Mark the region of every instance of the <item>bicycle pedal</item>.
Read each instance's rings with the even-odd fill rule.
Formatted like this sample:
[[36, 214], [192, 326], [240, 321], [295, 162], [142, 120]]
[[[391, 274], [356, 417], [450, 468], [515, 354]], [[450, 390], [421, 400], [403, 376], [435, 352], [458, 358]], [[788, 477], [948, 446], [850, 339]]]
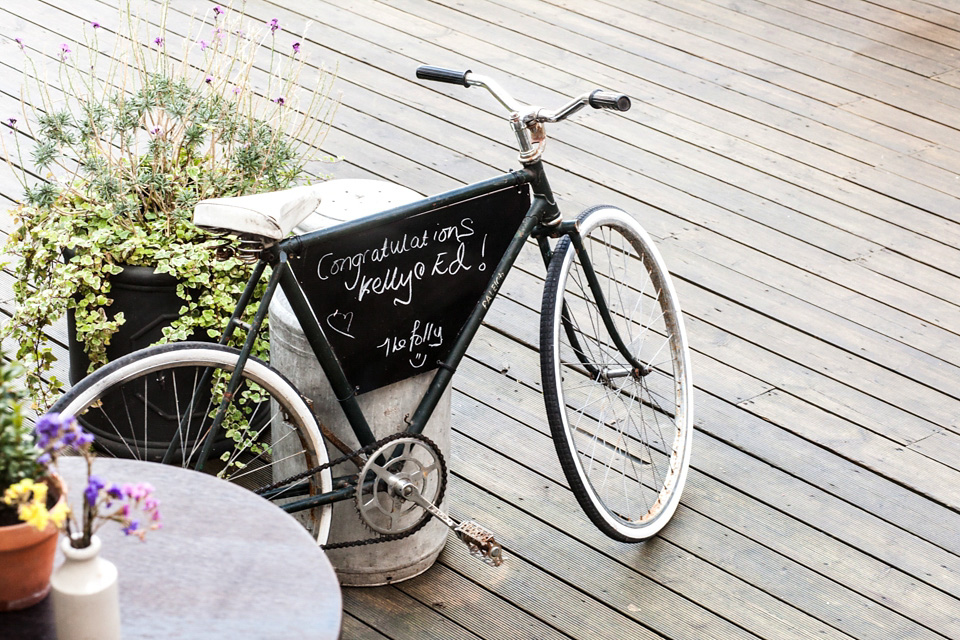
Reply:
[[468, 520], [460, 523], [454, 530], [460, 540], [466, 544], [471, 554], [491, 566], [496, 567], [502, 565], [503, 559], [502, 546], [495, 540], [492, 532], [474, 521]]
[[[411, 481], [399, 478], [395, 480], [391, 478], [387, 483], [391, 485], [391, 490], [396, 495], [404, 500], [408, 500], [420, 506], [455, 532], [459, 539], [466, 544], [471, 554], [492, 566], [499, 566], [503, 560], [502, 547], [494, 538], [493, 533], [476, 522], [469, 520], [458, 523], [436, 505], [423, 497], [417, 487]], [[376, 456], [376, 452], [370, 456], [372, 461]]]

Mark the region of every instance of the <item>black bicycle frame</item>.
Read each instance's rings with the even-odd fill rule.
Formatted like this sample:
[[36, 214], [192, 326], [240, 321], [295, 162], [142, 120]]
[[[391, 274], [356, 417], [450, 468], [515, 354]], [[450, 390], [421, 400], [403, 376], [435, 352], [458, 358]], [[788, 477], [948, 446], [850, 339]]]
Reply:
[[[534, 236], [537, 240], [546, 265], [552, 256], [548, 236], [577, 235], [577, 223], [560, 223], [560, 214], [541, 164], [537, 162], [523, 169], [333, 227], [286, 239], [265, 253], [257, 267], [220, 342], [224, 345], [238, 326], [246, 329], [248, 334], [227, 392], [233, 391], [240, 382], [240, 376], [277, 286], [283, 291], [361, 446], [372, 444], [376, 438], [358, 404], [356, 391], [351, 385], [293, 271], [287, 258], [299, 254], [320, 242], [334, 240], [380, 225], [387, 224], [511, 187], [529, 184], [533, 194], [532, 203], [491, 276], [484, 291], [457, 337], [445, 361], [441, 363], [409, 422], [408, 432], [421, 433], [465, 354], [503, 282], [527, 240]], [[346, 486], [322, 495], [309, 497], [283, 506], [286, 511], [296, 511], [352, 497], [353, 486]], [[252, 293], [267, 264], [271, 264], [273, 271], [252, 323], [247, 327], [239, 319], [252, 299]], [[599, 285], [591, 269], [588, 279], [598, 301], [604, 300]], [[608, 327], [614, 326], [605, 304], [600, 304], [601, 313]], [[217, 429], [228, 400], [221, 405], [213, 427]], [[210, 450], [206, 445], [197, 466], [202, 466]], [[576, 244], [582, 250], [579, 239]]]

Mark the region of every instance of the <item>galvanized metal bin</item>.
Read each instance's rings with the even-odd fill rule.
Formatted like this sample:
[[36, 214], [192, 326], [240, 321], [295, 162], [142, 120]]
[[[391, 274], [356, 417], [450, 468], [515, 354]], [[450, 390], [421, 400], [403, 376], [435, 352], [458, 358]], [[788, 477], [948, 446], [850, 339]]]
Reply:
[[[427, 570], [435, 561], [447, 540], [447, 527], [433, 518], [426, 526], [414, 535], [395, 541], [328, 551], [328, 556], [343, 586], [377, 586], [409, 579]], [[279, 291], [270, 307], [271, 364], [286, 375], [310, 399], [320, 420], [350, 447], [359, 448], [358, 443], [284, 296]], [[320, 209], [297, 228], [299, 232], [320, 229], [419, 199], [419, 194], [401, 186], [374, 180], [333, 180], [322, 185]], [[411, 415], [433, 376], [431, 371], [358, 396], [359, 403], [375, 435], [379, 438], [405, 429], [405, 416]], [[329, 543], [372, 538], [374, 534], [361, 520], [351, 500], [335, 504]], [[448, 459], [450, 450], [450, 391], [449, 387], [442, 397], [424, 432]], [[337, 448], [327, 446], [331, 459], [343, 455]]]

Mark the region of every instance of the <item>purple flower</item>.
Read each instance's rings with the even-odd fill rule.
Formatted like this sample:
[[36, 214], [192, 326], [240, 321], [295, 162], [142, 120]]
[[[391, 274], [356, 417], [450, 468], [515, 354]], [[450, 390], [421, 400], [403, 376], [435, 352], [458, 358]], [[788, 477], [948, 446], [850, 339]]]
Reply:
[[88, 483], [83, 495], [86, 504], [92, 506], [96, 504], [100, 491], [107, 485], [98, 477], [91, 474], [88, 478]]
[[201, 40], [200, 39], [199, 44], [201, 48], [201, 51], [205, 51], [205, 49], [209, 46], [207, 42], [205, 40]]
[[40, 418], [35, 425], [35, 431], [37, 435], [37, 446], [42, 449], [46, 450], [50, 448], [55, 444], [60, 444], [59, 441], [64, 427], [64, 423], [59, 413], [47, 413]]
[[93, 28], [93, 29], [97, 29], [101, 27], [100, 23], [96, 21], [92, 21], [91, 24]]
[[61, 43], [61, 53], [60, 55], [61, 61], [65, 61], [67, 57], [72, 51], [66, 43]]
[[155, 136], [159, 134], [160, 132], [160, 127], [158, 126], [150, 130], [150, 134]]
[[41, 449], [46, 449], [55, 438], [58, 433], [59, 426], [55, 424], [53, 419], [50, 414], [46, 414], [38, 420], [35, 426], [35, 431], [37, 435], [37, 444]]
[[21, 50], [25, 49], [21, 38], [17, 37], [16, 39], [15, 37], [15, 42], [17, 43]]
[[300, 48], [301, 46], [300, 42], [295, 42], [292, 46], [294, 53], [296, 54], [300, 52]]
[[65, 421], [66, 430], [62, 437], [62, 446], [79, 448], [83, 447], [93, 442], [93, 435], [83, 429], [77, 425], [75, 419], [71, 419], [71, 421]]
[[274, 100], [278, 105], [283, 106], [285, 102], [285, 99], [281, 96], [279, 97], [278, 97]]
[[208, 84], [212, 83], [212, 82], [214, 78], [212, 76], [208, 76], [205, 78], [205, 82]]
[[158, 36], [158, 37], [154, 39], [154, 45], [155, 43], [158, 47], [162, 47], [164, 43], [164, 39], [163, 38]]
[[224, 13], [223, 9], [219, 6], [214, 6], [213, 11], [213, 12], [215, 16], [215, 20], [218, 19], [221, 14]]
[[55, 413], [46, 413], [38, 420], [35, 427], [37, 446], [49, 454], [55, 454], [65, 447], [85, 448], [93, 442], [93, 435], [81, 428], [73, 416]]
[[14, 127], [15, 127], [16, 123], [17, 123], [17, 119], [13, 117], [9, 117], [8, 120], [9, 126]]
[[52, 456], [48, 453], [44, 453], [37, 458], [37, 462], [43, 466], [48, 466], [52, 461]]
[[135, 520], [131, 520], [127, 526], [122, 529], [122, 530], [125, 535], [129, 535], [133, 534], [138, 530], [139, 526], [139, 522]]
[[239, 87], [234, 87], [233, 92], [234, 94], [238, 94], [241, 92], [241, 88], [238, 86]]
[[278, 21], [278, 19], [274, 18], [269, 23], [271, 32], [274, 33], [279, 29], [280, 29]]

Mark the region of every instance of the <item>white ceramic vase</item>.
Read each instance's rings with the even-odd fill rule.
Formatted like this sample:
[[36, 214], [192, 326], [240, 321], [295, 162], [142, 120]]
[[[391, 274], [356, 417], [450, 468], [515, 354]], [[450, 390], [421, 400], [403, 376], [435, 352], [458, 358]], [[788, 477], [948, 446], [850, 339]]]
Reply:
[[61, 539], [61, 549], [65, 558], [63, 564], [56, 568], [51, 578], [51, 592], [58, 640], [120, 640], [120, 628], [119, 599], [117, 585], [118, 573], [114, 564], [100, 557], [101, 541], [97, 536], [92, 536], [90, 546], [83, 548], [73, 548], [68, 538]]

